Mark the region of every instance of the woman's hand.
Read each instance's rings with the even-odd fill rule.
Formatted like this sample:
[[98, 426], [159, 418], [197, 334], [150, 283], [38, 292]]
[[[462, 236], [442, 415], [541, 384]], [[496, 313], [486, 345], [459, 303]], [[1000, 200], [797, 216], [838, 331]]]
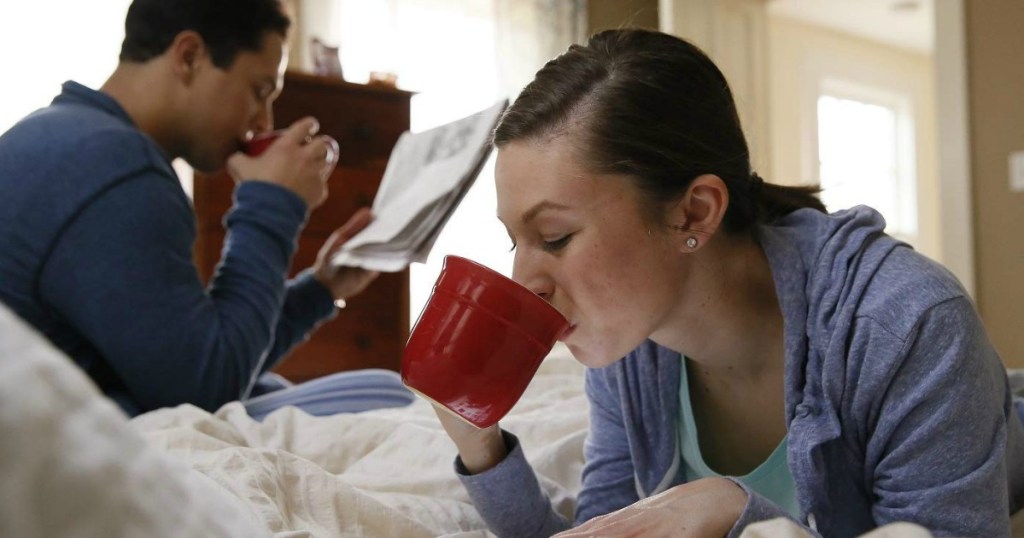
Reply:
[[438, 404], [434, 403], [434, 409], [443, 427], [458, 449], [463, 464], [471, 474], [477, 474], [493, 467], [499, 463], [507, 456], [507, 452], [500, 428], [497, 424], [487, 428], [480, 429], [457, 417], [452, 412]]
[[746, 505], [748, 498], [746, 493], [736, 484], [726, 478], [706, 478], [675, 487], [663, 493], [643, 500], [615, 512], [595, 518], [576, 528], [556, 535], [561, 538], [592, 536], [611, 537], [723, 537], [732, 529]]

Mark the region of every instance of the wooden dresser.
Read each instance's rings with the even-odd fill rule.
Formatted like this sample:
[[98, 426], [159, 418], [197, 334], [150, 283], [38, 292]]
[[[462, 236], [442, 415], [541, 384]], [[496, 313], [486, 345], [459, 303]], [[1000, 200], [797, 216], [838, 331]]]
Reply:
[[[410, 93], [389, 88], [363, 85], [296, 72], [287, 72], [283, 92], [274, 104], [275, 128], [281, 128], [304, 116], [313, 115], [320, 121], [320, 132], [334, 137], [340, 145], [339, 165], [329, 180], [330, 193], [326, 202], [312, 213], [299, 239], [299, 247], [292, 266], [291, 275], [311, 265], [324, 241], [360, 207], [371, 206], [391, 150], [401, 133], [409, 129]], [[409, 286], [408, 271], [394, 274], [383, 274], [361, 294], [353, 298], [335, 319], [321, 326], [307, 342], [296, 347], [276, 371], [293, 381], [300, 382], [338, 371], [371, 367], [398, 370], [402, 350], [408, 336], [409, 318]], [[213, 175], [195, 174], [194, 199], [198, 228], [195, 256], [202, 278], [208, 282], [219, 259], [225, 234], [222, 221], [230, 206], [234, 183], [224, 172]]]

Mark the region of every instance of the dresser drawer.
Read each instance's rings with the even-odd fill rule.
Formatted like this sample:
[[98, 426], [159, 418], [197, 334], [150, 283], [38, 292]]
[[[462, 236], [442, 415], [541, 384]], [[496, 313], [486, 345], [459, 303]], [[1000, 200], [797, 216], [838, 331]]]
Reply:
[[[290, 380], [299, 382], [314, 378], [327, 372], [369, 367], [398, 370], [403, 349], [408, 336], [409, 319], [408, 310], [408, 270], [397, 273], [383, 273], [362, 293], [350, 299], [346, 308], [340, 311], [337, 317], [318, 328], [312, 339], [297, 346], [275, 370]], [[299, 247], [292, 264], [291, 275], [312, 265], [327, 236], [308, 233], [299, 238]]]
[[371, 207], [383, 173], [382, 168], [339, 167], [333, 173], [329, 181], [329, 194], [327, 200], [310, 214], [305, 230], [309, 233], [330, 233], [345, 223], [349, 217], [362, 207]]
[[339, 164], [346, 165], [369, 161], [379, 163], [385, 162], [400, 135], [408, 128], [409, 108], [409, 93], [395, 90], [358, 85], [294, 73], [286, 77], [284, 91], [290, 96], [287, 100], [279, 99], [275, 106], [275, 128], [282, 128], [303, 117], [312, 115], [318, 119], [321, 133], [330, 135], [338, 141], [340, 150]]
[[[310, 214], [305, 230], [318, 233], [332, 232], [344, 223], [358, 208], [371, 206], [384, 170], [378, 167], [339, 167], [333, 172], [328, 184], [329, 193], [327, 199]], [[197, 177], [194, 201], [198, 226], [199, 231], [223, 229], [223, 219], [233, 202], [234, 181], [224, 173], [218, 175]]]

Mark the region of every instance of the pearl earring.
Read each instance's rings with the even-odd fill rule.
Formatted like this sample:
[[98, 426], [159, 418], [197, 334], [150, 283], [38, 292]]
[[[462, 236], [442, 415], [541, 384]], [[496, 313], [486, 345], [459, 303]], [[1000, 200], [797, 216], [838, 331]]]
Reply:
[[698, 244], [698, 240], [694, 237], [690, 236], [686, 241], [686, 246], [691, 249], [692, 249], [696, 248]]

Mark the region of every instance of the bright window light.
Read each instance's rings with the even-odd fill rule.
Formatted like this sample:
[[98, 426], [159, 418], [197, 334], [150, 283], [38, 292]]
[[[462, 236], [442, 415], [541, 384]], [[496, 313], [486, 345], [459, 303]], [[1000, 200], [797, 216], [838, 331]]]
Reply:
[[917, 234], [917, 217], [913, 170], [914, 146], [907, 143], [906, 122], [900, 107], [822, 93], [817, 101], [819, 180], [823, 189], [822, 200], [830, 211], [845, 209], [861, 204], [873, 207], [886, 218], [888, 232], [906, 240], [912, 240]]
[[[423, 0], [372, 2], [361, 0], [338, 0], [340, 58], [345, 79], [365, 83], [371, 71], [389, 71], [398, 75], [398, 87], [416, 92], [411, 103], [411, 131], [421, 131], [460, 118], [489, 106], [502, 96], [499, 84], [496, 29], [492, 3], [449, 0]], [[510, 276], [512, 267], [511, 242], [497, 218], [492, 156], [443, 230], [425, 264], [413, 264], [410, 269], [410, 322], [415, 322], [440, 271], [445, 253], [467, 257]]]
[[[5, 50], [4, 70], [16, 83], [5, 83], [3, 100], [0, 104], [0, 133], [4, 132], [28, 114], [49, 104], [60, 92], [63, 81], [72, 80], [97, 90], [116, 68], [124, 33], [124, 22], [131, 0], [105, 0], [98, 2], [75, 0], [15, 1], [6, 6], [5, 16], [0, 18], [0, 50]], [[178, 158], [173, 164], [188, 196], [192, 194], [192, 169]]]
[[0, 105], [0, 132], [4, 132], [29, 113], [45, 106], [60, 92], [60, 85], [65, 81], [71, 79], [93, 88], [99, 87], [116, 67], [121, 44], [124, 36], [124, 20], [130, 0], [83, 1], [79, 0], [11, 1], [4, 4], [4, 16], [0, 18], [0, 50], [4, 51], [4, 72], [7, 76], [4, 86], [4, 97]]

